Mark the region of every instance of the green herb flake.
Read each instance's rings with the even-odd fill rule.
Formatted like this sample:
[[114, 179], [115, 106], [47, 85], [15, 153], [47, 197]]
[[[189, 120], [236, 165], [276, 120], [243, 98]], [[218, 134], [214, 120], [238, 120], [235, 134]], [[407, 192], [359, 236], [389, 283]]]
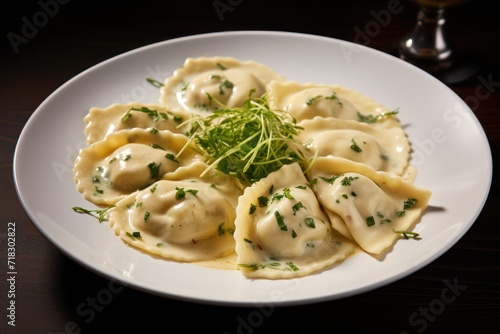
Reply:
[[412, 198], [408, 198], [403, 202], [403, 206], [404, 210], [410, 209], [416, 204], [417, 200], [418, 199]]
[[221, 82], [219, 86], [219, 93], [220, 95], [224, 95], [224, 88], [228, 89], [232, 89], [234, 86], [235, 85], [231, 82], [227, 80], [225, 80]]
[[216, 63], [216, 66], [221, 70], [225, 70], [228, 68], [223, 65], [224, 64], [219, 63]]
[[198, 190], [192, 189], [189, 189], [185, 190], [186, 192], [191, 194], [196, 197], [198, 192]]
[[157, 144], [154, 144], [154, 143], [150, 145], [152, 148], [157, 149], [165, 150], [163, 147]]
[[311, 217], [307, 217], [305, 220], [306, 227], [307, 226], [311, 228], [315, 228], [316, 226], [315, 227], [315, 222], [313, 218]]
[[297, 271], [300, 269], [292, 262], [287, 262], [286, 265], [293, 271]]
[[361, 154], [362, 150], [355, 141], [354, 139], [351, 140], [351, 144], [350, 148], [354, 151]]
[[282, 215], [277, 211], [275, 211], [274, 214], [276, 218], [276, 220], [280, 228], [280, 230], [284, 231], [288, 231], [287, 225], [284, 223], [284, 219]]
[[309, 106], [313, 104], [315, 100], [319, 99], [319, 98], [323, 97], [322, 95], [318, 95], [307, 99], [305, 103], [305, 104]]
[[126, 235], [132, 239], [135, 240], [139, 238], [142, 238], [141, 233], [137, 231], [131, 233], [130, 232], [126, 232]]
[[373, 216], [370, 216], [366, 218], [366, 223], [368, 227], [370, 227], [374, 225], [375, 225], [375, 220]]
[[154, 162], [150, 162], [147, 166], [148, 166], [150, 173], [150, 178], [153, 179], [157, 179], [159, 176], [161, 163], [159, 164], [158, 164]]
[[355, 176], [357, 177], [347, 176], [349, 177], [344, 177], [341, 182], [342, 186], [350, 186], [353, 181], [359, 178], [359, 177]]
[[174, 162], [179, 163], [178, 160], [177, 160], [175, 155], [171, 153], [167, 153], [165, 156], [165, 158]]
[[176, 187], [176, 192], [175, 197], [178, 201], [179, 200], [186, 197], [186, 193], [189, 193], [196, 197], [198, 192], [198, 190], [192, 189], [187, 189]]
[[294, 198], [292, 194], [291, 195], [291, 190], [288, 188], [284, 188], [283, 192], [285, 197], [288, 199], [293, 200]]
[[298, 202], [292, 206], [293, 215], [296, 215], [297, 211], [298, 211], [303, 208], [305, 208], [305, 207], [301, 201]]
[[341, 177], [337, 175], [332, 175], [332, 177], [330, 178], [320, 176], [320, 180], [321, 179], [326, 182], [330, 184], [333, 184], [337, 178]]
[[185, 193], [184, 188], [175, 187], [176, 191], [175, 197], [177, 200], [181, 199], [185, 197]]
[[260, 196], [259, 198], [258, 196], [258, 201], [259, 207], [264, 207], [268, 205], [269, 199], [268, 197], [264, 196]]

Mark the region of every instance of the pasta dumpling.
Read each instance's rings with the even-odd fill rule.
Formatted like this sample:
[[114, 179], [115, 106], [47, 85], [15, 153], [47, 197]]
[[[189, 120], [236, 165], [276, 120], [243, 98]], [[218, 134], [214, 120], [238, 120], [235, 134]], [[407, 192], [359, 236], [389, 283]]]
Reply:
[[215, 99], [227, 107], [241, 107], [251, 91], [254, 91], [255, 96], [260, 96], [265, 93], [267, 84], [272, 80], [281, 80], [281, 76], [272, 69], [262, 64], [251, 61], [242, 61], [228, 57], [200, 57], [198, 58], [188, 58], [182, 67], [176, 70], [172, 76], [167, 78], [161, 90], [160, 102], [168, 106], [179, 107], [192, 113], [205, 113], [221, 106], [212, 99]]
[[178, 154], [187, 142], [188, 138], [183, 135], [173, 133], [167, 130], [159, 131], [137, 128], [132, 130], [123, 130], [110, 134], [102, 140], [82, 149], [77, 157], [74, 168], [74, 178], [78, 189], [87, 200], [99, 205], [112, 205], [125, 196], [137, 190], [148, 186], [160, 179], [165, 174], [175, 171], [179, 166], [188, 165], [202, 158], [193, 150], [187, 147], [180, 156]]
[[236, 212], [236, 230], [235, 234], [237, 261], [239, 268], [246, 277], [283, 278], [300, 277], [322, 269], [342, 260], [354, 250], [353, 243], [339, 235], [331, 228], [327, 217], [322, 211], [312, 190], [306, 186], [307, 181], [299, 165], [295, 163], [290, 165], [285, 165], [275, 172], [271, 173], [265, 178], [247, 188], [239, 200]]
[[340, 233], [353, 240], [366, 252], [374, 254], [379, 254], [389, 249], [400, 236], [399, 232], [406, 231], [418, 220], [427, 206], [431, 194], [429, 190], [419, 188], [405, 181], [401, 178], [384, 172], [379, 172], [368, 166], [337, 157], [331, 156], [327, 157], [318, 157], [308, 174], [314, 185], [313, 189], [319, 202], [329, 217], [333, 227]]
[[398, 120], [394, 117], [386, 117], [386, 115], [393, 115], [393, 113], [385, 107], [360, 93], [340, 85], [333, 85], [310, 83], [300, 83], [292, 81], [271, 81], [267, 87], [269, 102], [272, 109], [289, 111], [298, 122], [307, 119], [311, 119], [317, 116], [326, 117], [331, 117], [367, 122], [374, 126], [381, 127], [401, 127]]
[[105, 108], [100, 108], [94, 107], [90, 109], [88, 114], [84, 117], [85, 126], [84, 133], [87, 138], [87, 144], [89, 145], [104, 138], [108, 134], [126, 129], [141, 128], [155, 128], [159, 130], [168, 130], [177, 133], [186, 133], [186, 128], [179, 125], [190, 118], [189, 114], [181, 110], [172, 111], [163, 106], [152, 104], [142, 104], [138, 102], [131, 102], [127, 104], [119, 103], [113, 104]]
[[110, 225], [114, 232], [126, 242], [136, 247], [168, 259], [187, 262], [204, 261], [225, 256], [234, 252], [234, 229], [235, 209], [222, 193], [208, 183], [185, 180], [183, 181], [159, 180], [147, 188], [129, 195], [118, 202], [109, 215]]
[[410, 145], [405, 132], [401, 127], [387, 128], [374, 127], [365, 123], [349, 120], [338, 119], [331, 117], [314, 117], [313, 119], [300, 121], [298, 125], [303, 129], [297, 137], [309, 151], [311, 155], [326, 156], [331, 155], [341, 157], [368, 165], [378, 170], [401, 176], [407, 167], [410, 157]]

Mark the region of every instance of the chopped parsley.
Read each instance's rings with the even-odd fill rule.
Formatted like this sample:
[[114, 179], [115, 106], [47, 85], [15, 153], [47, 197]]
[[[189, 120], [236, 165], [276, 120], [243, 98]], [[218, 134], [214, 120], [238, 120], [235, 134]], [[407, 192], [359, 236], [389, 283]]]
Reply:
[[277, 223], [282, 231], [288, 231], [287, 225], [285, 224], [283, 216], [277, 211], [275, 211], [274, 214], [276, 218]]
[[355, 141], [354, 139], [351, 140], [351, 144], [350, 148], [357, 153], [361, 153], [362, 151], [362, 150]]
[[158, 178], [160, 173], [160, 168], [161, 164], [162, 163], [158, 164], [154, 162], [150, 162], [147, 166], [148, 166], [150, 173], [150, 178], [152, 179], [156, 179]]
[[192, 189], [187, 189], [176, 187], [176, 191], [175, 198], [178, 200], [186, 197], [186, 193], [190, 193], [194, 196], [197, 196], [198, 190]]

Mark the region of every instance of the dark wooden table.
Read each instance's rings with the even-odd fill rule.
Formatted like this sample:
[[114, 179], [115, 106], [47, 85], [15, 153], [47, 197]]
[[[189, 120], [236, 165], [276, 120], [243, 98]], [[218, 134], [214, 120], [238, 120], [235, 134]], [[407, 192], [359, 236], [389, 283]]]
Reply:
[[[149, 44], [177, 37], [207, 32], [256, 29], [303, 32], [357, 42], [388, 53], [392, 53], [397, 42], [413, 28], [416, 14], [415, 4], [405, 1], [389, 0], [332, 2], [330, 6], [320, 1], [252, 1], [246, 0], [184, 1], [114, 1], [25, 0], [2, 6], [2, 46], [0, 60], [0, 333], [278, 333], [316, 333], [320, 332], [361, 333], [491, 333], [500, 331], [500, 214], [500, 185], [498, 177], [494, 175], [490, 194], [482, 212], [466, 235], [445, 254], [424, 268], [391, 284], [353, 297], [310, 305], [267, 309], [210, 306], [166, 299], [129, 288], [115, 286], [116, 292], [106, 305], [93, 302], [101, 290], [109, 288], [109, 281], [76, 264], [42, 236], [24, 212], [15, 190], [12, 172], [12, 160], [18, 137], [25, 123], [40, 103], [62, 84], [82, 71], [113, 56]], [[489, 139], [495, 167], [500, 151], [500, 16], [490, 0], [473, 0], [448, 12], [449, 36], [459, 49], [474, 56], [480, 70], [467, 80], [448, 86], [467, 102], [482, 124]], [[15, 285], [16, 327], [8, 326], [8, 314], [7, 237], [9, 222], [16, 222], [16, 258], [17, 273]], [[452, 302], [439, 303], [447, 282], [458, 282], [463, 288]], [[93, 307], [93, 317], [84, 317], [77, 310], [82, 303]], [[402, 10], [384, 19], [380, 14], [395, 4]], [[372, 27], [369, 35], [361, 36], [370, 22]]]

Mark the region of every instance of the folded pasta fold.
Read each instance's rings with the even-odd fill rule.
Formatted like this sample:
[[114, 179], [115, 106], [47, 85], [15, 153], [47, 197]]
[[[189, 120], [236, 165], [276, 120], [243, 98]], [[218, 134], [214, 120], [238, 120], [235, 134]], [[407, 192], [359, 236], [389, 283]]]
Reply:
[[193, 113], [204, 113], [220, 107], [216, 100], [228, 107], [240, 107], [248, 97], [251, 90], [258, 97], [265, 93], [267, 84], [273, 80], [282, 80], [282, 76], [268, 66], [252, 61], [242, 61], [229, 57], [199, 57], [197, 58], [187, 58], [182, 67], [176, 70], [173, 75], [167, 78], [161, 90], [160, 102], [166, 105], [180, 108]]
[[142, 128], [154, 128], [160, 130], [168, 130], [175, 133], [186, 133], [187, 129], [180, 125], [191, 117], [189, 114], [182, 110], [174, 110], [161, 105], [153, 104], [143, 104], [139, 102], [131, 102], [129, 103], [116, 103], [104, 108], [92, 107], [84, 118], [85, 126], [84, 133], [87, 138], [87, 144], [91, 144], [103, 139], [109, 134], [125, 129]]
[[234, 239], [232, 235], [234, 230], [235, 210], [230, 201], [211, 184], [193, 180], [176, 181], [166, 180], [159, 180], [147, 188], [132, 194], [117, 203], [109, 216], [110, 225], [114, 232], [126, 242], [149, 253], [159, 255], [165, 258], [178, 261], [189, 262], [210, 260], [234, 253]]
[[193, 150], [187, 147], [180, 156], [178, 154], [188, 141], [187, 137], [167, 130], [159, 131], [152, 129], [135, 128], [128, 130], [122, 130], [108, 135], [103, 139], [81, 150], [76, 160], [74, 168], [74, 177], [77, 188], [87, 200], [99, 205], [112, 205], [127, 195], [139, 189], [145, 188], [160, 179], [163, 175], [175, 171], [179, 166], [188, 165], [200, 159], [199, 155]]
[[431, 192], [404, 181], [401, 177], [394, 176], [384, 172], [376, 171], [367, 165], [350, 161], [346, 159], [332, 156], [318, 157], [308, 174], [319, 202], [328, 216], [333, 227], [344, 236], [353, 240], [364, 250], [369, 253], [378, 254], [388, 250], [400, 236], [399, 232], [408, 230], [418, 221], [428, 204]]
[[354, 244], [350, 241], [336, 233], [331, 227], [327, 216], [323, 213], [313, 192], [307, 185], [307, 181], [299, 165], [295, 163], [290, 165], [286, 165], [245, 189], [244, 194], [240, 197], [236, 212], [235, 233], [237, 260], [238, 265], [243, 274], [248, 277], [262, 277], [271, 279], [301, 277], [325, 268], [344, 259], [354, 250]]

